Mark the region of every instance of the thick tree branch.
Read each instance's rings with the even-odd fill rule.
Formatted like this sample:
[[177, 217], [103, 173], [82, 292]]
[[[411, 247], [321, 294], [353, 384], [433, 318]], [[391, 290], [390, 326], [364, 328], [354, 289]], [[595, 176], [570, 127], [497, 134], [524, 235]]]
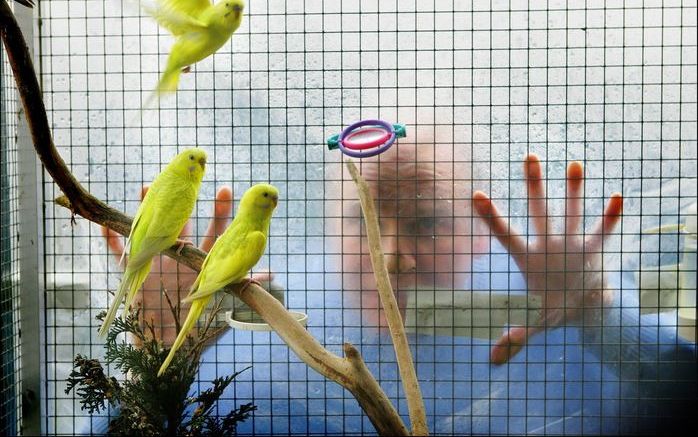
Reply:
[[[363, 362], [359, 353], [352, 345], [345, 343], [344, 348], [347, 358], [342, 358], [331, 353], [319, 344], [271, 294], [255, 284], [251, 284], [241, 292], [239, 286], [229, 286], [223, 291], [236, 295], [257, 312], [304, 362], [326, 377], [340, 384], [353, 394], [380, 435], [407, 435], [408, 431], [391, 403]], [[40, 88], [27, 45], [8, 5], [0, 0], [0, 33], [10, 61], [36, 151], [44, 166], [65, 195], [56, 199], [56, 203], [93, 222], [107, 227], [125, 236], [130, 232], [132, 218], [108, 206], [85, 190], [73, 176], [54, 145]], [[196, 271], [200, 270], [206, 254], [193, 247], [185, 247], [178, 256], [175, 246], [167, 250], [165, 254]]]
[[346, 161], [346, 165], [353, 180], [357, 186], [361, 205], [364, 216], [371, 261], [382, 306], [385, 312], [396, 355], [398, 365], [408, 405], [409, 412], [413, 435], [428, 435], [428, 429], [426, 421], [426, 412], [404, 327], [397, 302], [391, 285], [387, 268], [385, 264], [384, 255], [381, 245], [381, 236], [374, 202], [368, 186], [351, 159]]

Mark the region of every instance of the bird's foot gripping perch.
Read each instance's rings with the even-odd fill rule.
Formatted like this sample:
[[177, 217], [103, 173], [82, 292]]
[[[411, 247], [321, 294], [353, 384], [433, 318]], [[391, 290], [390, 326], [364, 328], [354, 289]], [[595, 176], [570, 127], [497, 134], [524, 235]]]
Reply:
[[263, 287], [263, 284], [259, 281], [253, 278], [253, 277], [249, 277], [239, 283], [243, 285], [241, 285], [240, 290], [241, 293], [245, 291], [251, 284], [254, 284], [258, 286]]
[[181, 253], [185, 246], [192, 246], [194, 245], [192, 241], [191, 240], [183, 239], [177, 239], [176, 242], [177, 248], [177, 252], [176, 250], [177, 255], [181, 255]]

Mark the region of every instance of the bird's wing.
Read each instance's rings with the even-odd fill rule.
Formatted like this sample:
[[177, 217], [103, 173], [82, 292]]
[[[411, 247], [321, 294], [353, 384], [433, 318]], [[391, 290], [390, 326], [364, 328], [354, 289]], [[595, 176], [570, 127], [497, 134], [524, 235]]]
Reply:
[[266, 246], [266, 235], [259, 231], [250, 231], [236, 246], [227, 252], [224, 247], [214, 253], [213, 249], [202, 268], [202, 273], [192, 289], [192, 293], [183, 301], [190, 301], [211, 295], [224, 286], [232, 282], [236, 282], [243, 278], [247, 273], [260, 259]]
[[160, 3], [164, 6], [170, 9], [193, 17], [197, 17], [204, 11], [213, 5], [212, 0], [159, 0], [158, 3]]
[[234, 220], [222, 235], [217, 238], [208, 253], [202, 264], [200, 271], [195, 281], [191, 286], [189, 295], [195, 294], [198, 290], [200, 285], [205, 281], [205, 277], [209, 274], [208, 266], [211, 261], [220, 257], [225, 253], [228, 247], [234, 246], [241, 241], [241, 232], [236, 232], [239, 227], [236, 228], [236, 223]]
[[157, 1], [141, 1], [144, 11], [150, 15], [157, 21], [159, 25], [165, 28], [174, 35], [177, 36], [194, 31], [202, 30], [206, 28], [206, 23], [202, 22], [198, 18], [203, 11], [211, 6], [211, 2], [208, 0], [161, 0]]
[[136, 233], [136, 237], [131, 243], [133, 249], [128, 261], [128, 266], [134, 268], [148, 261], [153, 257], [169, 247], [173, 244], [171, 236], [148, 236], [148, 229], [152, 227], [154, 220], [149, 220], [150, 226], [147, 228]]
[[150, 223], [152, 220], [154, 200], [159, 189], [159, 184], [154, 182], [143, 199], [137, 211], [132, 223], [131, 230], [125, 244], [124, 249], [119, 264], [122, 264], [127, 255], [129, 264], [137, 265], [143, 261], [138, 259], [141, 245], [137, 244], [135, 255], [132, 260], [131, 254], [134, 238], [139, 243], [145, 235]]
[[130, 232], [125, 244], [119, 263], [120, 266], [123, 265], [124, 260], [130, 251], [132, 237], [134, 236], [136, 228], [138, 227], [142, 217], [142, 210], [139, 208], [136, 215], [133, 219]]
[[192, 192], [185, 186], [180, 186], [187, 183], [178, 179], [168, 178], [162, 173], [153, 183], [145, 197], [137, 214], [138, 226], [134, 227], [135, 235], [129, 243], [129, 249], [133, 254], [129, 260], [129, 264], [139, 265], [171, 246], [175, 242], [190, 216], [196, 200], [196, 192]]

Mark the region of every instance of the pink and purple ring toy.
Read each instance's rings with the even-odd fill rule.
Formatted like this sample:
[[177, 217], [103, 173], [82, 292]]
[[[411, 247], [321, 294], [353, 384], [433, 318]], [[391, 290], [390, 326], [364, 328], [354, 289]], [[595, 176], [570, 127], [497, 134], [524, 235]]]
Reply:
[[406, 136], [406, 127], [401, 124], [390, 124], [382, 120], [374, 119], [369, 119], [356, 122], [346, 128], [339, 134], [334, 135], [328, 139], [327, 143], [330, 150], [339, 148], [345, 155], [357, 158], [362, 158], [374, 156], [384, 152], [390, 148], [397, 138]]

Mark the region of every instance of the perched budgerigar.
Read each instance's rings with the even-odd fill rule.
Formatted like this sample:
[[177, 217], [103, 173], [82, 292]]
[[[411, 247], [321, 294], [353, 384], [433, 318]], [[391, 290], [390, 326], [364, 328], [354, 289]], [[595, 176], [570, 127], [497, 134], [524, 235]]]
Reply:
[[176, 39], [169, 56], [166, 68], [156, 88], [156, 95], [166, 92], [173, 92], [177, 90], [180, 75], [183, 70], [213, 54], [227, 42], [240, 25], [243, 16], [244, 0], [220, 0], [214, 5], [211, 0], [155, 0], [149, 1], [141, 0], [144, 10], [154, 18], [160, 25], [168, 30]]
[[278, 201], [278, 191], [274, 186], [267, 184], [257, 184], [248, 189], [241, 199], [239, 209], [232, 223], [218, 239], [204, 261], [200, 273], [191, 288], [190, 294], [182, 302], [193, 302], [190, 310], [167, 357], [158, 372], [158, 376], [162, 375], [169, 365], [178, 349], [182, 344], [216, 291], [230, 283], [240, 282], [264, 254], [271, 218]]
[[[179, 153], [153, 181], [139, 208], [133, 221], [131, 231], [126, 244], [124, 255], [128, 252], [127, 266], [121, 282], [99, 332], [100, 336], [105, 336], [125, 296], [125, 304], [123, 315], [127, 314], [135, 296], [150, 272], [153, 257], [176, 243], [179, 235], [189, 218], [195, 204], [205, 169], [207, 155], [203, 149], [191, 148]], [[180, 241], [181, 246], [187, 243]]]

